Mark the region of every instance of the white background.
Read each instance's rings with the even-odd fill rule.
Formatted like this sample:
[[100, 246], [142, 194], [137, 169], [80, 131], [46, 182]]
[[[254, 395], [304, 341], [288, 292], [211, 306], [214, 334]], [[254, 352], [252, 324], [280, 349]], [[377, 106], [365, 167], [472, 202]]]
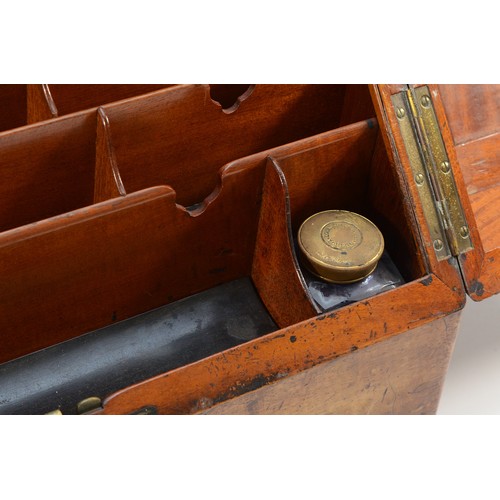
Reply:
[[480, 302], [474, 302], [469, 299], [462, 313], [460, 325], [454, 351], [446, 378], [438, 412], [443, 415], [447, 414], [464, 415], [468, 414], [483, 415], [493, 414], [500, 415], [500, 294]]

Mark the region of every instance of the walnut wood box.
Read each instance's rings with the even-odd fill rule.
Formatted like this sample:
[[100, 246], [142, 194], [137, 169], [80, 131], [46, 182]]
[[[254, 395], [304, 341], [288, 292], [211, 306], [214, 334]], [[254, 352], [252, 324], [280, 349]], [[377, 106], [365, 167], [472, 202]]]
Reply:
[[[500, 290], [500, 86], [473, 85], [0, 85], [0, 270], [0, 413], [180, 414], [338, 414], [435, 413], [466, 295], [481, 301]], [[301, 222], [315, 212], [330, 209], [352, 210], [369, 218], [382, 230], [390, 254], [404, 278], [404, 285], [322, 315], [306, 288], [292, 240]]]

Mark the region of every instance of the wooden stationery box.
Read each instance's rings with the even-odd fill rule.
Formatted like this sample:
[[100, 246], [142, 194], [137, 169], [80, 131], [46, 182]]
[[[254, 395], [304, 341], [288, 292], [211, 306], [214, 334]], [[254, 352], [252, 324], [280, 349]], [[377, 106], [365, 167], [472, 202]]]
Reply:
[[[466, 295], [480, 301], [500, 290], [500, 169], [499, 164], [500, 86], [409, 85], [1, 85], [0, 90], [0, 270], [0, 413], [126, 414], [435, 413]], [[294, 243], [299, 225], [312, 214], [329, 209], [346, 209], [368, 217], [382, 230], [388, 252], [404, 279], [405, 284], [323, 314], [308, 290]]]

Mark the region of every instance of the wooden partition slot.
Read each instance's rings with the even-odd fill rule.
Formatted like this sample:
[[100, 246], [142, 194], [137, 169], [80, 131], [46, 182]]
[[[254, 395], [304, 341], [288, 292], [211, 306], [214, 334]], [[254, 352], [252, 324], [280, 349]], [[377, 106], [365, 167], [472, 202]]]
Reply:
[[196, 216], [175, 203], [175, 192], [168, 186], [153, 188], [0, 233], [0, 260], [2, 279], [0, 297], [1, 360], [5, 361], [167, 304], [221, 284], [250, 275], [259, 214], [263, 172], [256, 169], [246, 169], [222, 179], [220, 193]]
[[[336, 128], [347, 116], [345, 101], [349, 87], [344, 85], [255, 85], [240, 97], [238, 107], [230, 113], [224, 112], [222, 106], [212, 100], [210, 85], [183, 85], [157, 92], [148, 96], [102, 107], [109, 122], [112, 148], [125, 190], [129, 193], [155, 185], [168, 184], [176, 190], [178, 204], [189, 206], [199, 203], [213, 191], [217, 183], [219, 168], [228, 162]], [[367, 102], [365, 110], [358, 107], [354, 113], [357, 119], [365, 113], [364, 119], [372, 116], [371, 102]]]
[[0, 134], [0, 217], [0, 232], [80, 208], [93, 203], [95, 156], [96, 116], [95, 112], [89, 112]]

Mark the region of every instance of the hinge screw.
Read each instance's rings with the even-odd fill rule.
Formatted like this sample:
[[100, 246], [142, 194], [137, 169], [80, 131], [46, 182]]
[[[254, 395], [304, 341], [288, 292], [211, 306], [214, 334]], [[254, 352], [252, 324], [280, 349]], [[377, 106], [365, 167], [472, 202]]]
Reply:
[[459, 229], [459, 233], [462, 238], [465, 239], [469, 236], [469, 231], [467, 227], [468, 226], [463, 226]]
[[404, 108], [400, 107], [399, 106], [396, 110], [396, 115], [398, 118], [399, 119], [403, 119], [405, 116], [405, 112]]
[[431, 102], [431, 100], [429, 96], [427, 95], [423, 95], [421, 99], [421, 103], [423, 107], [427, 108], [430, 106]]
[[450, 172], [450, 163], [447, 161], [443, 161], [442, 163], [441, 161], [440, 167], [442, 172], [445, 173], [445, 174]]
[[417, 175], [416, 173], [415, 180], [416, 184], [420, 186], [424, 183], [424, 175], [422, 173], [418, 173]]
[[439, 251], [443, 249], [443, 243], [440, 239], [436, 239], [433, 244], [436, 251]]

